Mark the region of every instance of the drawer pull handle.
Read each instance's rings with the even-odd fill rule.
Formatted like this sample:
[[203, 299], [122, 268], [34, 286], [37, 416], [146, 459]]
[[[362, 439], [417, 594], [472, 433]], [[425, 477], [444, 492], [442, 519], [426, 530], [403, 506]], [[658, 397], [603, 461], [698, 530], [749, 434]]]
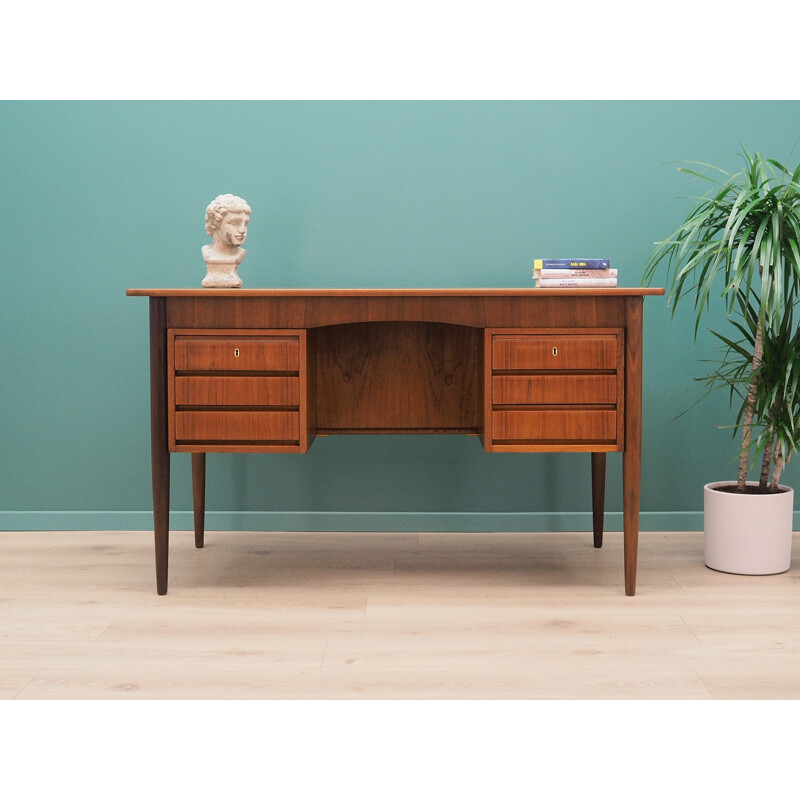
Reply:
[[234, 353], [234, 354], [237, 359], [240, 355], [240, 351], [239, 348], [235, 348]]
[[553, 356], [557, 356], [557, 347], [553, 347], [552, 352]]

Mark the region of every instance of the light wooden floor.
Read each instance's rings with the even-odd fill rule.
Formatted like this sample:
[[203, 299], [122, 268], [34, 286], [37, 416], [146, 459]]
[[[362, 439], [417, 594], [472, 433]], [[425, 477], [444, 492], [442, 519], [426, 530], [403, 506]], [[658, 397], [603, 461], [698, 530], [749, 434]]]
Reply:
[[673, 699], [800, 699], [800, 534], [795, 534], [793, 569], [775, 577], [741, 577], [714, 572], [704, 567], [701, 533], [641, 533], [638, 592], [632, 599], [623, 594], [621, 533], [607, 533], [603, 550], [594, 550], [589, 533], [504, 534], [284, 533], [208, 532], [204, 550], [195, 550], [191, 532], [172, 532], [169, 595], [156, 596], [150, 532], [0, 532], [0, 699], [134, 698]]

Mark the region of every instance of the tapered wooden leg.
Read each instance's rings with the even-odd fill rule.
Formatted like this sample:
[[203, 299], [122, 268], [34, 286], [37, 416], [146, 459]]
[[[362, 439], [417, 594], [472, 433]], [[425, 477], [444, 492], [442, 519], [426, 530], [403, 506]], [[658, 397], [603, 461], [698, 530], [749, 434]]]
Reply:
[[625, 587], [626, 595], [631, 596], [635, 595], [637, 571], [639, 526], [640, 492], [641, 452], [639, 448], [626, 448], [623, 457], [624, 530], [624, 559]]
[[641, 469], [642, 426], [641, 422], [642, 400], [642, 298], [626, 298], [625, 364], [625, 438], [623, 458], [623, 501], [625, 593], [632, 597], [636, 591], [639, 525]]
[[192, 472], [193, 494], [195, 543], [196, 548], [203, 548], [204, 544], [205, 487], [206, 463], [206, 453], [192, 453]]
[[153, 496], [155, 557], [157, 593], [161, 595], [167, 594], [168, 572], [170, 471], [170, 456], [168, 444], [167, 402], [166, 303], [165, 298], [150, 297], [150, 304], [151, 455]]
[[166, 454], [154, 452], [152, 458], [155, 556], [157, 594], [162, 595], [167, 594], [168, 575], [169, 531], [170, 460], [168, 451]]
[[601, 548], [603, 543], [604, 512], [605, 498], [606, 458], [606, 452], [591, 453], [592, 497], [593, 525], [593, 542], [595, 548]]

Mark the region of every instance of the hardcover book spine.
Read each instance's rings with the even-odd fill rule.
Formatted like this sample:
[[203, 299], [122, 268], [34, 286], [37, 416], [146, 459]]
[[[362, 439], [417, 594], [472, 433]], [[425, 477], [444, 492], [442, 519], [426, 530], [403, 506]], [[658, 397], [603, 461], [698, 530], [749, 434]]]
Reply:
[[534, 259], [534, 269], [538, 270], [545, 269], [563, 269], [567, 268], [574, 269], [606, 269], [610, 268], [610, 259]]
[[572, 278], [536, 279], [535, 286], [543, 288], [583, 288], [595, 287], [599, 288], [603, 287], [608, 288], [617, 286], [617, 278]]
[[618, 276], [618, 269], [563, 269], [552, 268], [545, 270], [533, 270], [534, 279], [544, 277], [548, 279], [561, 278], [609, 278]]

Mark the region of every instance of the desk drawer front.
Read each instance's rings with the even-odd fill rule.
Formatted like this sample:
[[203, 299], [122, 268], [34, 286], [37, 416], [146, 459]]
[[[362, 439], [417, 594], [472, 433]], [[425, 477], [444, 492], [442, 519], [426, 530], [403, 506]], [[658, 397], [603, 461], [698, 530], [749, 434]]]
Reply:
[[300, 349], [298, 336], [235, 337], [223, 336], [176, 336], [175, 341], [174, 365], [177, 371], [261, 371], [298, 372], [300, 363]]
[[624, 406], [624, 330], [619, 328], [509, 329], [489, 329], [485, 335], [484, 447], [490, 451], [511, 452], [550, 451], [562, 449], [591, 452], [621, 450], [624, 444], [623, 410]]
[[617, 378], [615, 374], [603, 375], [546, 375], [494, 375], [492, 379], [492, 401], [494, 405], [570, 404], [612, 404], [616, 402], [616, 390]]
[[601, 442], [613, 441], [616, 437], [616, 410], [594, 410], [590, 409], [572, 410], [557, 409], [559, 410], [526, 410], [494, 411], [492, 415], [493, 439], [500, 443], [507, 441], [555, 442], [574, 441]]
[[251, 442], [274, 443], [297, 443], [299, 439], [299, 416], [298, 412], [276, 411], [218, 411], [178, 411], [175, 416], [177, 440], [185, 442]]
[[175, 401], [178, 406], [298, 406], [300, 401], [299, 378], [279, 376], [180, 376], [175, 378]]
[[588, 370], [615, 369], [617, 361], [617, 338], [613, 335], [497, 335], [493, 337], [491, 358], [493, 371], [553, 370]]
[[306, 331], [299, 329], [184, 329], [168, 329], [167, 343], [168, 389], [168, 430], [170, 450], [176, 452], [306, 452], [315, 435], [313, 409], [308, 397], [313, 397], [313, 388], [309, 384], [309, 351]]

